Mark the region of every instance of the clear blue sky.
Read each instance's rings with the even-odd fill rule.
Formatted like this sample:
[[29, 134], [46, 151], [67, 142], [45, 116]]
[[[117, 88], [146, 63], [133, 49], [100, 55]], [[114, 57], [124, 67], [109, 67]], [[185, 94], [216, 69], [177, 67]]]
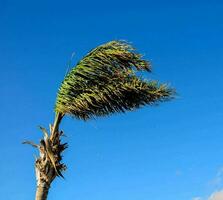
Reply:
[[75, 51], [74, 64], [92, 48], [107, 41], [115, 39], [124, 39], [132, 42], [139, 51], [145, 54], [145, 58], [151, 60], [153, 65], [153, 73], [148, 76], [153, 79], [158, 79], [162, 82], [167, 82], [177, 89], [179, 96], [173, 101], [162, 104], [158, 107], [146, 107], [135, 112], [84, 122], [67, 118], [63, 121], [62, 128], [68, 136], [65, 140], [69, 142], [69, 148], [64, 155], [64, 161], [69, 167], [65, 174], [66, 180], [58, 179], [53, 183], [49, 196], [49, 200], [69, 199], [84, 200], [198, 200], [200, 196], [205, 200], [214, 192], [223, 188], [222, 176], [223, 158], [223, 127], [222, 123], [223, 113], [223, 38], [223, 1], [120, 1], [116, 0], [110, 1], [16, 1], [0, 0], [0, 67], [1, 71], [0, 86], [1, 95], [0, 102], [1, 107], [0, 118], [1, 141], [0, 174], [1, 179], [0, 198], [6, 200], [27, 200], [34, 199], [35, 190], [34, 159], [35, 150], [20, 143], [26, 138], [37, 142], [42, 136], [36, 125], [48, 126], [54, 116], [53, 110], [57, 90], [64, 76], [71, 53]]

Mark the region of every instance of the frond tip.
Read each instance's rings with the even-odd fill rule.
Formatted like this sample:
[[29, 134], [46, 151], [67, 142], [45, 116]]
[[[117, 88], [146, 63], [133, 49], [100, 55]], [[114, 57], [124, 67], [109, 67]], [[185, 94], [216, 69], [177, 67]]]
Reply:
[[95, 116], [103, 116], [118, 112], [124, 112], [128, 110], [132, 110], [140, 107], [144, 105], [151, 105], [168, 100], [174, 96], [174, 90], [163, 84], [159, 84], [155, 81], [151, 81], [143, 80], [136, 75], [135, 71], [151, 71], [151, 66], [149, 62], [145, 60], [143, 60], [141, 55], [135, 52], [134, 48], [125, 42], [119, 41], [111, 41], [92, 50], [68, 73], [60, 87], [57, 98], [55, 109], [57, 113], [68, 114], [78, 118], [86, 120]]

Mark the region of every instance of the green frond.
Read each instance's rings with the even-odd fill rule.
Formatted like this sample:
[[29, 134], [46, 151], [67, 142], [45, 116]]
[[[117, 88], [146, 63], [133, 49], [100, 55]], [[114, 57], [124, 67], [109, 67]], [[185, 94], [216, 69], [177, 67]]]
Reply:
[[159, 84], [155, 81], [148, 81], [140, 79], [135, 73], [135, 71], [151, 71], [151, 67], [149, 61], [143, 60], [141, 55], [135, 52], [134, 48], [125, 42], [121, 41], [111, 41], [92, 50], [68, 73], [60, 87], [57, 98], [55, 109], [57, 113], [68, 114], [84, 120], [97, 116], [103, 116], [118, 112], [124, 112], [128, 110], [133, 110], [144, 105], [151, 105], [156, 104], [159, 102], [167, 100], [173, 97], [174, 91], [163, 84]]

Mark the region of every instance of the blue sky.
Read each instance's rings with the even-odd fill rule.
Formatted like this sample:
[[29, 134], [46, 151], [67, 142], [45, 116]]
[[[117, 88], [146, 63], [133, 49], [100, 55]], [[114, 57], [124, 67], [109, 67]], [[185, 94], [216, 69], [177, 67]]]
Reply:
[[223, 188], [223, 150], [222, 146], [223, 134], [222, 118], [223, 114], [223, 78], [223, 39], [223, 5], [222, 1], [111, 1], [107, 2], [103, 1], [12, 1], [0, 0], [0, 66], [1, 70], [0, 87], [1, 95], [0, 102], [1, 108], [0, 117], [1, 139], [0, 176], [2, 180], [0, 190], [0, 196], [7, 200], [29, 200], [34, 198], [35, 191], [34, 158], [35, 150], [20, 143], [26, 138], [37, 142], [42, 136], [36, 125], [48, 126], [54, 116], [53, 110], [57, 90], [64, 77], [71, 54], [75, 51], [74, 64], [91, 49], [98, 45], [114, 39], [124, 39], [130, 42], [153, 63], [153, 73], [146, 77], [169, 83], [177, 89], [179, 95], [174, 101], [168, 102], [156, 107], [146, 107], [138, 111], [85, 122], [66, 117], [62, 124], [62, 128], [68, 136], [65, 140], [69, 142], [69, 148], [64, 155], [64, 160], [68, 167], [64, 180], [58, 179], [53, 183], [48, 199], [107, 200], [147, 200], [151, 199], [156, 200], [221, 200], [220, 195]]

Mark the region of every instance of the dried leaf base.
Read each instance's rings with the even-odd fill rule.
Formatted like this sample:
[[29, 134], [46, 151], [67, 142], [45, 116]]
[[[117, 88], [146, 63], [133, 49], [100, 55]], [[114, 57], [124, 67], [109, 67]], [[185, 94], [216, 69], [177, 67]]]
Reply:
[[36, 148], [38, 148], [39, 152], [39, 156], [40, 157], [36, 158], [35, 165], [36, 179], [37, 183], [36, 196], [35, 200], [46, 200], [49, 190], [51, 184], [54, 179], [58, 176], [63, 177], [62, 172], [66, 170], [66, 165], [62, 163], [61, 164], [62, 157], [62, 153], [67, 147], [67, 143], [62, 144], [61, 141], [61, 136], [63, 136], [63, 132], [61, 131], [53, 130], [52, 126], [50, 124], [50, 134], [48, 134], [47, 130], [44, 128], [40, 127], [41, 130], [44, 134], [44, 138], [40, 140], [40, 144], [34, 144], [33, 142], [29, 141], [25, 141], [24, 144], [29, 144]]

